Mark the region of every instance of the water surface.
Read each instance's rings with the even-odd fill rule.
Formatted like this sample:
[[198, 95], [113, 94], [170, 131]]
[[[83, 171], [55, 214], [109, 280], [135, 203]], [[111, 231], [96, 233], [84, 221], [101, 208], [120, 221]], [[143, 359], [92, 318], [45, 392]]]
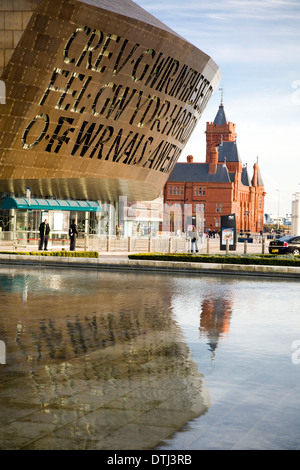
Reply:
[[300, 338], [299, 305], [299, 282], [240, 278], [136, 273], [97, 272], [43, 269], [39, 270], [7, 269], [1, 268], [0, 273], [0, 339], [6, 344], [6, 364], [0, 365], [1, 386], [0, 391], [0, 449], [175, 449], [179, 450], [204, 449], [300, 449], [300, 367], [296, 345]]

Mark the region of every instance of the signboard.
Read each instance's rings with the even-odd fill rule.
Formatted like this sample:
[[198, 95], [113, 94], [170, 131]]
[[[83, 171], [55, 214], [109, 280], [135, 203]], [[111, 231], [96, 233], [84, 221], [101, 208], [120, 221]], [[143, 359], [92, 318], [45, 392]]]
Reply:
[[231, 214], [229, 215], [221, 216], [221, 229], [220, 246], [220, 250], [226, 250], [227, 244], [228, 242], [229, 250], [235, 251], [236, 249], [236, 221], [235, 214]]
[[222, 228], [222, 245], [225, 245], [226, 247], [227, 239], [230, 246], [234, 244], [234, 229], [232, 228]]
[[53, 215], [53, 230], [58, 231], [62, 231], [63, 229], [63, 212], [54, 212]]

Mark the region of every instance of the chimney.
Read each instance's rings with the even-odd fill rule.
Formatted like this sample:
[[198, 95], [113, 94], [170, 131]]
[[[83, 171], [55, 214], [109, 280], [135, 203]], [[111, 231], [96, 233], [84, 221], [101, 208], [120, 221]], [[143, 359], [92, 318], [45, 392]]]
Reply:
[[258, 166], [256, 162], [253, 167], [254, 172], [253, 173], [252, 185], [255, 187], [256, 185], [257, 187], [258, 171]]
[[218, 149], [217, 147], [213, 147], [215, 148], [211, 149], [209, 167], [209, 173], [211, 174], [215, 174], [217, 169], [218, 161]]
[[193, 156], [192, 155], [188, 155], [187, 158], [187, 163], [193, 163]]

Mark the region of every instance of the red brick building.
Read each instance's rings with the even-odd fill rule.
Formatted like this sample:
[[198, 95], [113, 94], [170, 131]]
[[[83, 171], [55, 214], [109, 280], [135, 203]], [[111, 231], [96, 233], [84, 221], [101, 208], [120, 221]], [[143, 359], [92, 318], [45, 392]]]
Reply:
[[204, 225], [205, 231], [220, 231], [220, 219], [222, 215], [236, 214], [237, 228], [238, 232], [245, 232], [258, 233], [263, 230], [264, 216], [264, 202], [265, 194], [264, 185], [257, 162], [254, 164], [252, 178], [250, 178], [247, 167], [242, 162], [238, 150], [236, 139], [237, 138], [235, 124], [228, 122], [224, 108], [223, 101], [221, 101], [215, 120], [207, 123], [206, 132], [206, 163], [195, 162], [192, 155], [187, 156], [187, 162], [176, 164], [164, 188], [164, 203], [173, 208], [180, 206], [183, 214], [186, 203], [190, 205], [194, 216], [200, 207], [204, 207]]

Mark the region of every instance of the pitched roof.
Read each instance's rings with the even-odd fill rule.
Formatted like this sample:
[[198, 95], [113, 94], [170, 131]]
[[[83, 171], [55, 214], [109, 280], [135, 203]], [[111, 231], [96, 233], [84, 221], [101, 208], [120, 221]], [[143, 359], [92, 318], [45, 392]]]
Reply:
[[227, 183], [231, 183], [231, 179], [226, 166], [222, 165], [217, 165], [216, 173], [212, 174], [209, 173], [209, 164], [203, 163], [177, 163], [174, 168], [167, 182], [208, 182]]
[[244, 186], [248, 186], [250, 187], [252, 186], [248, 172], [248, 170], [246, 166], [242, 168], [241, 181]]
[[257, 183], [257, 185], [262, 186], [264, 186], [264, 184], [261, 174], [259, 166], [258, 168]]
[[227, 123], [228, 121], [225, 112], [223, 104], [221, 103], [219, 107], [219, 109], [216, 116], [214, 121], [213, 124], [218, 125], [223, 125]]
[[232, 183], [234, 183], [235, 179], [235, 172], [229, 172], [229, 176]]
[[233, 142], [223, 142], [219, 145], [218, 150], [218, 154], [219, 154], [218, 158], [218, 162], [224, 162], [226, 157], [226, 162], [241, 162], [241, 159], [238, 150], [236, 142], [235, 141]]
[[[264, 184], [261, 174], [259, 166], [257, 169], [257, 186], [264, 186]], [[254, 177], [253, 175], [252, 181], [252, 185], [254, 185]]]

